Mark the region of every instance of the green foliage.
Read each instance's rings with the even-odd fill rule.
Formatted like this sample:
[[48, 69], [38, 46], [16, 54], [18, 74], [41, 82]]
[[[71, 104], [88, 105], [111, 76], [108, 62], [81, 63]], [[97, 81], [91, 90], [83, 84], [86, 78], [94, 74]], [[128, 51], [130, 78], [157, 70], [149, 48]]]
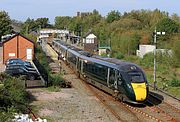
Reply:
[[44, 52], [43, 51], [41, 47], [42, 46], [36, 45], [35, 51], [35, 55], [36, 57], [34, 61], [33, 61], [37, 67], [43, 78], [47, 81], [48, 81], [48, 78], [51, 72], [51, 70], [49, 66], [49, 62], [48, 58]]
[[163, 19], [159, 22], [157, 23], [157, 27], [156, 25], [158, 31], [164, 31], [169, 34], [174, 33], [180, 32], [179, 31], [179, 25], [173, 20], [169, 18], [165, 18]]
[[173, 60], [174, 58], [173, 62], [174, 60], [173, 64], [174, 66], [179, 67], [180, 67], [180, 40], [178, 40], [174, 42], [173, 49], [172, 49], [174, 53]]
[[129, 18], [123, 18], [117, 21], [114, 21], [110, 26], [112, 31], [113, 30], [119, 28], [119, 27], [125, 29], [129, 30], [136, 29], [142, 29], [142, 25], [141, 21], [135, 19]]
[[63, 79], [61, 74], [50, 74], [49, 81], [50, 82], [52, 86], [58, 86], [63, 87], [61, 86], [65, 85], [65, 80]]
[[53, 26], [49, 24], [49, 19], [47, 18], [39, 18], [35, 20], [33, 19], [28, 18], [24, 23], [22, 28], [21, 31], [22, 34], [28, 34], [34, 31], [35, 32], [37, 32], [39, 29], [44, 28], [49, 28]]
[[4, 35], [9, 34], [12, 32], [11, 21], [11, 20], [7, 12], [3, 11], [0, 11], [0, 39], [1, 41], [1, 37]]
[[143, 58], [142, 60], [141, 58], [140, 65], [141, 65], [147, 68], [153, 67], [154, 63], [153, 64], [154, 58], [154, 57], [153, 53], [150, 53], [146, 54]]
[[170, 85], [173, 87], [180, 87], [180, 80], [175, 78], [174, 78], [170, 81]]
[[80, 16], [75, 17], [63, 16], [59, 16], [55, 17], [55, 27], [58, 28], [62, 29], [67, 28], [72, 31], [77, 35], [83, 36], [83, 34], [85, 34], [88, 30], [93, 28], [95, 25], [99, 23], [102, 18], [98, 11], [97, 10], [93, 10], [93, 12], [89, 14], [87, 14]]
[[37, 44], [36, 49], [35, 51], [37, 60], [34, 61], [39, 70], [41, 74], [44, 78], [47, 82], [48, 80], [48, 86], [55, 86], [62, 87], [66, 87], [66, 83], [64, 79], [63, 79], [61, 74], [53, 74], [52, 75], [51, 70], [49, 66], [49, 62], [50, 60], [43, 51], [41, 47], [38, 45]]
[[37, 26], [41, 28], [47, 28], [52, 27], [49, 23], [49, 19], [47, 18], [38, 18], [35, 20], [36, 26]]
[[113, 52], [113, 57], [117, 58], [118, 59], [123, 59], [124, 57], [124, 55], [120, 52]]
[[72, 18], [68, 16], [63, 16], [65, 17], [61, 16], [56, 16], [55, 19], [55, 27], [59, 29], [64, 29], [68, 27], [72, 19]]
[[37, 41], [37, 36], [36, 36], [32, 34], [26, 34], [25, 36], [29, 39], [35, 42]]
[[116, 34], [112, 36], [111, 40], [112, 50], [115, 52], [120, 52], [124, 55], [131, 55], [136, 54], [136, 49], [137, 51], [140, 39], [140, 36], [138, 34], [134, 33], [130, 34], [129, 33], [125, 34], [120, 34], [122, 35], [118, 34], [116, 36]]
[[25, 89], [25, 81], [23, 79], [19, 78], [15, 78], [5, 74], [0, 73], [0, 79], [2, 83], [4, 83], [3, 87], [0, 87], [0, 93], [1, 91], [0, 98], [0, 118], [1, 118], [6, 121], [8, 121], [10, 117], [11, 118], [13, 114], [11, 113], [19, 112], [26, 113], [27, 111], [26, 105], [27, 107], [29, 103], [28, 95], [27, 91]]
[[109, 23], [111, 23], [116, 20], [119, 20], [121, 16], [121, 13], [118, 11], [112, 10], [114, 11], [109, 12], [107, 16], [106, 21]]
[[47, 88], [48, 91], [53, 92], [60, 92], [61, 88], [60, 90], [60, 87], [56, 86], [51, 86]]

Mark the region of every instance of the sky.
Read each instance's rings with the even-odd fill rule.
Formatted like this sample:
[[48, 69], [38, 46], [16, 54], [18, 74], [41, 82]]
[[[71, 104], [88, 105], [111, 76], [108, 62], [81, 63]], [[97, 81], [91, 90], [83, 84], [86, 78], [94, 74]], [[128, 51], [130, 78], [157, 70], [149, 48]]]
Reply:
[[0, 0], [0, 11], [5, 10], [3, 11], [9, 12], [8, 13], [11, 18], [11, 19], [15, 19], [21, 21], [25, 21], [28, 17], [36, 19], [41, 17], [45, 17], [49, 18], [50, 22], [50, 23], [54, 23], [54, 18], [57, 16], [76, 16], [77, 11], [84, 12], [90, 12], [94, 10], [95, 9], [99, 11], [99, 12], [102, 16], [106, 16], [111, 10], [117, 10], [122, 13], [126, 12], [130, 12], [132, 10], [136, 10], [145, 9], [149, 10], [160, 9], [161, 11], [165, 11], [169, 13], [170, 15], [176, 12], [179, 16], [180, 14], [180, 0]]

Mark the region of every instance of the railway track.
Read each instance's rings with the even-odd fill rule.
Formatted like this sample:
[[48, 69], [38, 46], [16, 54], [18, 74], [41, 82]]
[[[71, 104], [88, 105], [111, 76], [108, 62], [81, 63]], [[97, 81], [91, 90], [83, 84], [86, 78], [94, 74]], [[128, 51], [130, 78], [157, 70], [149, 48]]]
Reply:
[[[109, 95], [110, 94], [104, 93], [104, 92], [89, 84], [84, 82], [85, 81], [82, 81], [83, 83], [86, 87], [88, 89], [92, 92], [94, 96], [96, 96], [103, 105], [115, 116], [118, 120], [123, 122], [126, 121], [133, 121], [140, 122], [140, 120], [135, 113], [134, 113], [128, 109], [123, 106], [120, 102], [115, 100], [114, 98]], [[126, 114], [126, 116], [123, 115]], [[128, 119], [127, 117], [128, 115]]]
[[[147, 106], [152, 110], [157, 113], [158, 113], [158, 116], [161, 117], [162, 120], [165, 121], [171, 121], [176, 122], [180, 121], [180, 113], [179, 109], [176, 108], [170, 104], [164, 101], [159, 97], [158, 97], [154, 94], [151, 92], [149, 94], [149, 98], [145, 104]], [[150, 106], [152, 107], [149, 107]]]
[[133, 110], [138, 112], [139, 113], [140, 113], [145, 116], [150, 118], [152, 120], [160, 122], [179, 122], [180, 120], [179, 116], [180, 114], [178, 109], [167, 103], [163, 101], [162, 100], [162, 99], [154, 95], [150, 92], [149, 98], [148, 98], [147, 102], [143, 104], [145, 106], [143, 107], [134, 107], [136, 106], [126, 104], [126, 106]]

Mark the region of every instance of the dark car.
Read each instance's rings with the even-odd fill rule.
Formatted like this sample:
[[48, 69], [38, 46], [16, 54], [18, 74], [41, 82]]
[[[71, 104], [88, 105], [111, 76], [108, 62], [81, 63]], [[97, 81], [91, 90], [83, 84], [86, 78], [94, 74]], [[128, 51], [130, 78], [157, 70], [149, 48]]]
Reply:
[[7, 65], [6, 66], [6, 67], [11, 66], [18, 65], [23, 67], [27, 70], [36, 71], [36, 70], [32, 65], [30, 62], [23, 62], [21, 63], [10, 63]]
[[5, 64], [8, 65], [14, 63], [19, 64], [22, 63], [20, 64], [24, 63], [24, 61], [18, 58], [11, 58], [7, 60]]
[[25, 79], [32, 80], [39, 79], [39, 75], [37, 71], [35, 70], [31, 70], [27, 68], [23, 65], [7, 65], [6, 70], [5, 68], [5, 73], [6, 73], [12, 76], [18, 76], [16, 77], [20, 76], [24, 76], [27, 78]]
[[7, 65], [5, 66], [12, 65], [20, 65], [18, 64], [23, 65], [24, 65], [29, 68], [34, 68], [30, 62], [21, 60], [22, 59], [16, 58], [12, 58], [14, 59], [8, 59], [5, 64]]

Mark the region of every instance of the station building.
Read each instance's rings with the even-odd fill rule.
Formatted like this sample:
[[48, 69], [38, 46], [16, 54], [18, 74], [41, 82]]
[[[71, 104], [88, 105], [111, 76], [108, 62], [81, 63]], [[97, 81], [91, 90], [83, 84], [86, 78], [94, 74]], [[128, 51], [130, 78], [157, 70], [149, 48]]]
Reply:
[[13, 58], [19, 58], [25, 61], [30, 61], [34, 59], [34, 41], [33, 41], [22, 35], [18, 33], [15, 34], [15, 35], [8, 39], [4, 41], [3, 42], [3, 63], [5, 63], [8, 59]]

